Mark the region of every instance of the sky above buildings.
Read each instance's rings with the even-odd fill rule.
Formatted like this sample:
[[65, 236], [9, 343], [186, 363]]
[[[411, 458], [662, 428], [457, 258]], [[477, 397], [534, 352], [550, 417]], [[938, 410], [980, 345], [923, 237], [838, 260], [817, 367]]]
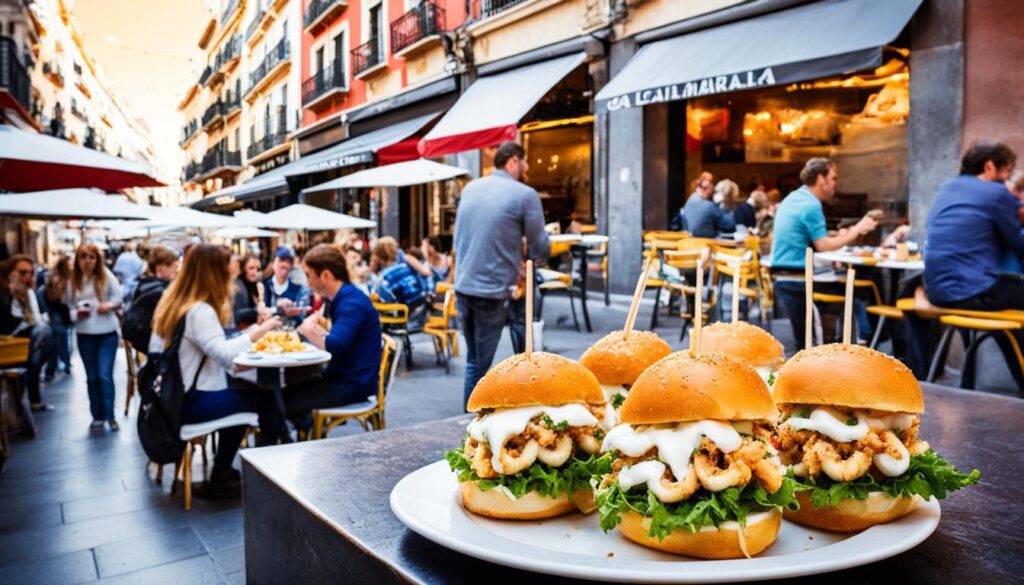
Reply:
[[73, 9], [87, 51], [103, 71], [112, 89], [122, 97], [134, 114], [149, 126], [159, 152], [176, 153], [181, 135], [182, 119], [177, 107], [188, 85], [196, 81], [204, 65], [204, 55], [196, 44], [210, 15], [202, 9], [203, 0], [74, 0]]

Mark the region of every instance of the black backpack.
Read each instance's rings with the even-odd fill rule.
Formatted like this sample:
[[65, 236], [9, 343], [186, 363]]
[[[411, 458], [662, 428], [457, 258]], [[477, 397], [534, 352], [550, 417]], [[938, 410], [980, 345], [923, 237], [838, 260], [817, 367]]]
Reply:
[[[179, 350], [186, 322], [184, 316], [176, 327], [170, 344], [162, 353], [151, 355], [139, 375], [139, 389], [141, 401], [137, 419], [137, 427], [142, 446], [149, 459], [158, 464], [176, 463], [184, 452], [185, 444], [180, 438], [182, 411], [186, 389], [182, 378], [179, 357]], [[189, 389], [193, 391], [206, 360], [204, 354]]]
[[147, 353], [149, 342], [152, 332], [152, 323], [156, 308], [168, 283], [157, 280], [141, 287], [136, 293], [122, 320], [122, 336], [138, 351]]

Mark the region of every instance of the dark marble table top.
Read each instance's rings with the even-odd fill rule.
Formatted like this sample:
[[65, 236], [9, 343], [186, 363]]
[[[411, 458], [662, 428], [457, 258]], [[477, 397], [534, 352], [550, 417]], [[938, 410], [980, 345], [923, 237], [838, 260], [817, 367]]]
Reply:
[[[445, 451], [460, 443], [469, 415], [393, 430], [328, 440], [243, 451], [245, 463], [263, 475], [352, 544], [379, 567], [382, 582], [398, 578], [416, 583], [472, 583], [500, 574], [502, 579], [520, 577], [531, 583], [564, 583], [568, 580], [504, 568], [450, 551], [408, 530], [393, 514], [388, 503], [391, 490], [404, 475], [442, 458]], [[942, 519], [935, 533], [917, 548], [887, 560], [828, 575], [830, 583], [1020, 583], [1024, 575], [1024, 481], [1016, 476], [1024, 465], [1021, 447], [1016, 445], [1024, 429], [1024, 400], [924, 384], [927, 412], [923, 417], [921, 436], [961, 470], [981, 469], [981, 484], [954, 493], [942, 502]], [[821, 576], [804, 580], [820, 582]]]

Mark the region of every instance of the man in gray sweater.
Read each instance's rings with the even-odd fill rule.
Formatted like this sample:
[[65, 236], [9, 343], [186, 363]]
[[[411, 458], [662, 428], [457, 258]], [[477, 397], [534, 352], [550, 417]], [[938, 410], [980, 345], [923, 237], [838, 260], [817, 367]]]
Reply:
[[[513, 142], [506, 142], [498, 147], [494, 160], [495, 170], [488, 176], [471, 181], [462, 191], [457, 212], [454, 237], [455, 263], [455, 288], [459, 315], [467, 346], [467, 361], [464, 390], [464, 406], [478, 380], [490, 369], [503, 327], [509, 319], [512, 299], [523, 261], [523, 240], [526, 239], [528, 257], [537, 260], [547, 258], [550, 244], [544, 229], [544, 216], [538, 193], [522, 182], [528, 167], [523, 146]], [[525, 329], [525, 322], [517, 324]]]

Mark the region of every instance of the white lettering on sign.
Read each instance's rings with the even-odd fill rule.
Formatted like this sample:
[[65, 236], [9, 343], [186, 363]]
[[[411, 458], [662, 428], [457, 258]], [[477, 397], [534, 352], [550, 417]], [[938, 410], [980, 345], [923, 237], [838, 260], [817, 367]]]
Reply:
[[669, 85], [641, 90], [611, 98], [606, 103], [607, 111], [614, 111], [633, 107], [660, 103], [764, 86], [776, 85], [776, 81], [773, 69], [769, 67], [762, 70], [753, 70], [735, 74], [710, 77], [678, 84]]

